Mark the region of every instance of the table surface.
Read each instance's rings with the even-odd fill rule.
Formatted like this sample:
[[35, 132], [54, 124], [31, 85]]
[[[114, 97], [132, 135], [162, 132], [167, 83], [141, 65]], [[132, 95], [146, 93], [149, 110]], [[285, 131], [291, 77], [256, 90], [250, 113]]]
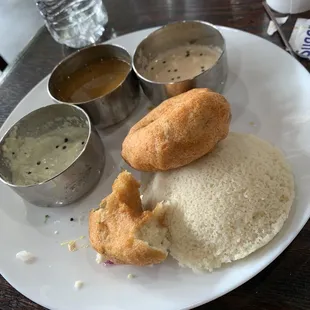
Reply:
[[[160, 25], [179, 20], [190, 19], [204, 20], [216, 24], [241, 29], [265, 38], [283, 48], [283, 44], [278, 34], [271, 37], [266, 34], [269, 19], [263, 8], [260, 0], [135, 0], [104, 0], [109, 16], [109, 27], [103, 39], [107, 39], [112, 35], [120, 35], [141, 29]], [[261, 310], [310, 310], [310, 220], [305, 227], [289, 247], [267, 268], [245, 284], [226, 295], [197, 309], [203, 309], [214, 310], [218, 309]], [[56, 43], [51, 37], [45, 28], [42, 28], [21, 54], [15, 63], [10, 65], [1, 77], [0, 86], [0, 126], [23, 97], [42, 79], [49, 73], [58, 62], [71, 51]], [[18, 292], [0, 276], [0, 310], [23, 309], [45, 309], [32, 302]], [[293, 14], [282, 28], [288, 39], [297, 17]], [[310, 71], [310, 61], [301, 60], [303, 65]], [[299, 17], [310, 18], [310, 12], [297, 15]]]

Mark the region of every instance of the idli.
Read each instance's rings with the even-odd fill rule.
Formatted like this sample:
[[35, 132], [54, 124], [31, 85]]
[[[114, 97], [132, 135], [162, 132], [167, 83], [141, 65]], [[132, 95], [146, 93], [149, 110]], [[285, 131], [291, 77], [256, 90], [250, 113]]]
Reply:
[[166, 212], [166, 222], [169, 231], [170, 253], [182, 266], [187, 266], [195, 271], [204, 270], [212, 271], [222, 265], [245, 257], [268, 243], [279, 232], [288, 216], [294, 197], [294, 180], [291, 170], [282, 153], [269, 143], [252, 135], [236, 133], [230, 133], [212, 152], [186, 166], [168, 171], [142, 175], [143, 202], [146, 206], [153, 207], [159, 202], [165, 200], [170, 202]]

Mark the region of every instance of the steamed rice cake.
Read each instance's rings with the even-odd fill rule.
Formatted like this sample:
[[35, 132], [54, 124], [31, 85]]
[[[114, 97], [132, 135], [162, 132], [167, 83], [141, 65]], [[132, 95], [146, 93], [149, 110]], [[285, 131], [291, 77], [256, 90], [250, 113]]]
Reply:
[[167, 200], [171, 203], [167, 209], [166, 220], [169, 231], [170, 253], [181, 265], [189, 267], [196, 271], [201, 270], [212, 270], [222, 265], [245, 257], [266, 244], [279, 232], [288, 216], [294, 197], [294, 181], [290, 168], [281, 152], [270, 144], [252, 135], [234, 133], [230, 133], [226, 139], [219, 143], [214, 151], [186, 166], [174, 170], [142, 175], [143, 189], [143, 203], [147, 206], [155, 206], [158, 201]]

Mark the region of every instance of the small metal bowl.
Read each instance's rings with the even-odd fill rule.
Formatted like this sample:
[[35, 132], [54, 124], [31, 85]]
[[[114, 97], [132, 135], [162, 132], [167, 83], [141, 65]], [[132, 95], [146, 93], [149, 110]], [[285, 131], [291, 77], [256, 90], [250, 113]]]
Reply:
[[[154, 105], [158, 105], [164, 100], [168, 98], [182, 93], [194, 88], [205, 87], [209, 88], [219, 93], [223, 90], [227, 75], [227, 61], [225, 41], [221, 34], [213, 24], [201, 21], [182, 21], [169, 24], [162, 27], [152, 33], [141, 42], [136, 49], [133, 58], [133, 68], [140, 80], [141, 85], [145, 94]], [[218, 59], [211, 68], [191, 79], [183, 80], [179, 82], [165, 83], [153, 81], [146, 78], [144, 74], [146, 66], [159, 54], [176, 47], [191, 44], [196, 44], [216, 47], [220, 49], [221, 53]]]
[[[118, 123], [128, 117], [138, 104], [140, 99], [140, 89], [139, 80], [132, 69], [130, 54], [122, 47], [116, 45], [100, 44], [82, 49], [72, 54], [59, 63], [52, 72], [48, 82], [48, 92], [51, 98], [57, 103], [64, 103], [73, 104], [79, 106], [87, 112], [93, 124], [99, 128], [105, 128]], [[114, 90], [107, 94], [97, 98], [88, 101], [77, 103], [63, 101], [59, 94], [59, 85], [73, 73], [79, 69], [97, 60], [105, 59], [116, 58], [125, 61], [130, 66], [130, 70], [128, 74], [121, 84], [117, 86]]]
[[[73, 105], [61, 104], [52, 104], [38, 109], [25, 116], [9, 129], [0, 141], [0, 179], [18, 194], [27, 201], [37, 206], [50, 207], [67, 205], [79, 199], [91, 190], [98, 183], [104, 167], [105, 159], [103, 144], [96, 130], [91, 124], [88, 115], [80, 108]], [[54, 169], [55, 162], [52, 158], [58, 158], [61, 164], [63, 160], [67, 160], [67, 165], [62, 168]], [[68, 137], [78, 136], [82, 141], [72, 139], [70, 146]], [[42, 169], [50, 169], [51, 173], [48, 178]], [[71, 153], [72, 161], [70, 157], [70, 147], [75, 147], [75, 153]], [[19, 164], [27, 156], [26, 164]], [[39, 154], [48, 147], [48, 152]], [[50, 140], [45, 139], [50, 134]], [[34, 179], [30, 179], [31, 172]], [[26, 149], [31, 151], [25, 153]], [[43, 135], [45, 138], [40, 140]]]

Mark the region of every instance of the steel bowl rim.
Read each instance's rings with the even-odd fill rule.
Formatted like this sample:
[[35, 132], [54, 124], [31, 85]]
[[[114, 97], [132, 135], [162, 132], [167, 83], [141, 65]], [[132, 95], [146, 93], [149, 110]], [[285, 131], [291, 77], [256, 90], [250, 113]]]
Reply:
[[12, 188], [31, 188], [37, 186], [43, 185], [53, 180], [71, 168], [82, 155], [85, 151], [90, 139], [90, 137], [92, 133], [92, 125], [90, 121], [90, 119], [87, 113], [81, 108], [72, 104], [62, 103], [60, 104], [52, 104], [41, 107], [30, 112], [14, 123], [5, 133], [0, 139], [0, 144], [2, 143], [7, 136], [9, 132], [23, 120], [30, 116], [30, 115], [42, 110], [47, 107], [56, 106], [54, 105], [61, 106], [69, 106], [80, 111], [86, 118], [88, 125], [88, 135], [83, 148], [78, 155], [72, 162], [68, 167], [62, 170], [58, 173], [52, 177], [41, 182], [33, 184], [27, 185], [20, 185], [14, 184], [3, 179], [0, 173], [0, 180], [5, 184]]
[[[133, 63], [131, 54], [129, 53], [127, 49], [122, 46], [118, 44], [113, 44], [97, 43], [99, 44], [94, 44], [78, 50], [69, 55], [60, 61], [53, 69], [48, 79], [47, 86], [47, 90], [48, 94], [51, 98], [53, 100], [58, 103], [65, 104], [75, 105], [77, 106], [85, 104], [90, 104], [94, 102], [96, 100], [101, 100], [103, 99], [117, 90], [124, 84], [129, 75], [133, 72], [134, 72], [133, 67]], [[109, 46], [116, 47], [121, 49], [127, 53], [131, 61], [127, 64], [131, 67], [129, 71], [123, 80], [112, 90], [104, 95], [85, 101], [81, 102], [77, 102], [61, 101], [51, 94], [50, 90], [50, 86], [52, 78], [54, 73], [59, 67], [61, 65], [78, 54], [88, 49], [95, 48], [99, 46]]]
[[[206, 74], [210, 71], [222, 60], [223, 56], [226, 52], [226, 41], [225, 39], [217, 27], [217, 26], [208, 22], [203, 21], [199, 20], [181, 20], [183, 21], [178, 21], [166, 24], [160, 27], [149, 34], [139, 43], [135, 50], [133, 54], [132, 61], [132, 67], [135, 73], [139, 78], [145, 82], [151, 83], [151, 84], [163, 86], [166, 85], [176, 85], [182, 83], [191, 81], [202, 75]], [[148, 79], [141, 74], [140, 74], [136, 68], [134, 60], [138, 49], [140, 47], [142, 43], [153, 35], [155, 35], [158, 31], [166, 28], [172, 25], [179, 24], [184, 24], [187, 23], [193, 23], [202, 24], [208, 26], [209, 26], [214, 29], [215, 29], [222, 39], [224, 48], [223, 49], [220, 56], [214, 64], [208, 69], [203, 72], [202, 72], [190, 79], [186, 79], [181, 81], [171, 82], [158, 82]]]

